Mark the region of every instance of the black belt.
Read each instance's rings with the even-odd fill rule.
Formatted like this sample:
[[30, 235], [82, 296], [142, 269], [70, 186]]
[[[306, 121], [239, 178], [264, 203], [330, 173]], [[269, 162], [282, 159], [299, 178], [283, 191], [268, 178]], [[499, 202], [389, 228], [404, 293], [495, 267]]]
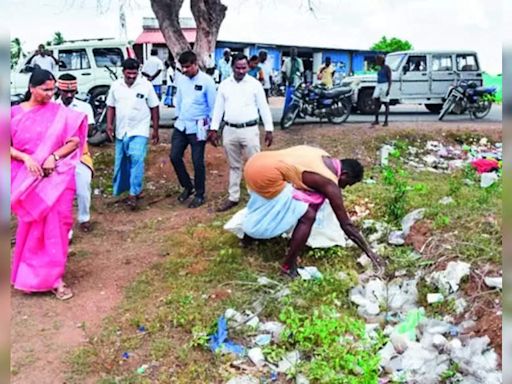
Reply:
[[233, 123], [225, 122], [226, 125], [230, 127], [237, 128], [244, 128], [253, 126], [258, 125], [259, 121], [258, 119], [253, 119], [255, 120], [247, 121], [249, 122], [235, 124]]

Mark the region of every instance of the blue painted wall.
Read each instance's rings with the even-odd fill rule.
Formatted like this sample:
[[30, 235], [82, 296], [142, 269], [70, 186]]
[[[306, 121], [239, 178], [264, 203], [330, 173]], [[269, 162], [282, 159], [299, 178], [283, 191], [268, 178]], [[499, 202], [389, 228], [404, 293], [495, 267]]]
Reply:
[[[322, 62], [324, 62], [325, 58], [329, 56], [338, 73], [343, 73], [347, 74], [349, 70], [350, 64], [350, 53], [346, 51], [322, 51]], [[343, 63], [344, 67], [341, 66], [341, 63]]]
[[364, 66], [364, 62], [365, 54], [361, 53], [354, 53], [352, 59], [352, 72], [356, 73], [354, 72], [362, 71], [365, 69]]

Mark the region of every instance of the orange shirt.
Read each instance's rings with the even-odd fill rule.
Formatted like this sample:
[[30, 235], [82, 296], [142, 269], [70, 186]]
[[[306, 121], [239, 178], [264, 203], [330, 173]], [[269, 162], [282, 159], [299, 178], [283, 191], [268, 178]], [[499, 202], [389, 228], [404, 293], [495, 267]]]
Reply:
[[338, 184], [338, 177], [324, 164], [323, 157], [331, 157], [328, 153], [321, 149], [304, 145], [300, 145], [282, 150], [260, 152], [252, 156], [247, 162], [244, 169], [244, 177], [248, 188], [253, 191], [266, 198], [270, 199], [278, 195], [284, 188], [286, 183], [290, 183], [297, 189], [312, 190], [302, 182], [302, 173], [305, 171], [316, 173]]

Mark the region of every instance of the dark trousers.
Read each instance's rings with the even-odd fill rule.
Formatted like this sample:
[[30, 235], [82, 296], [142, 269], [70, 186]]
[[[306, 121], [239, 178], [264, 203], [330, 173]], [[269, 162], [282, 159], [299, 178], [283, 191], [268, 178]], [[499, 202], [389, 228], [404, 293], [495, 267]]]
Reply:
[[[204, 198], [205, 190], [205, 164], [204, 160], [205, 144], [207, 142], [197, 140], [196, 134], [187, 134], [175, 128], [172, 135], [170, 158], [175, 171], [181, 186], [186, 189], [195, 189], [195, 195], [198, 197]], [[183, 159], [184, 153], [189, 144], [191, 148], [191, 155], [194, 168], [194, 186], [186, 169]]]

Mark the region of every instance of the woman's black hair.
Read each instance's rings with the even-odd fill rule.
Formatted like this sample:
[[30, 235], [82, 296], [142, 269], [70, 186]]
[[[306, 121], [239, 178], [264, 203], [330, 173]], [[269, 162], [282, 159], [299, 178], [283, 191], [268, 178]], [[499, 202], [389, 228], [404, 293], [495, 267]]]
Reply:
[[56, 79], [54, 75], [49, 71], [43, 69], [37, 68], [35, 68], [30, 77], [29, 82], [29, 87], [25, 95], [24, 101], [28, 101], [31, 97], [30, 87], [36, 87], [41, 85], [50, 80], [56, 81]]

